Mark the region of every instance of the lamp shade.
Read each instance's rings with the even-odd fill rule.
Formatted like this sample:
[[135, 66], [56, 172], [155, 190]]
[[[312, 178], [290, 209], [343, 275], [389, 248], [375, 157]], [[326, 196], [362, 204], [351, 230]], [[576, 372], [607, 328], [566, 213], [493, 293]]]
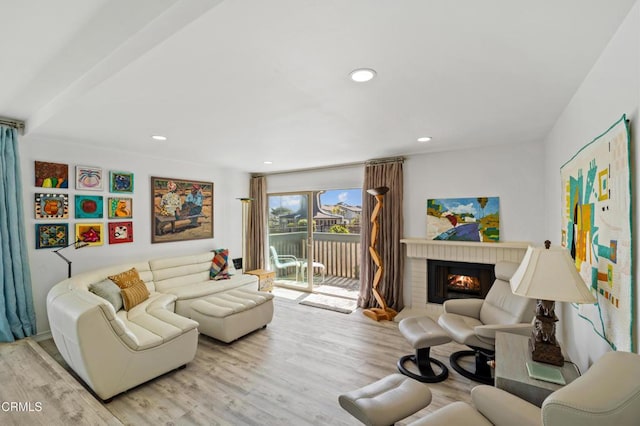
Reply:
[[538, 299], [562, 302], [581, 303], [595, 303], [596, 300], [577, 271], [573, 260], [567, 250], [561, 247], [554, 247], [546, 248], [529, 246], [519, 267], [514, 274], [510, 281], [511, 288], [513, 293], [524, 297]]

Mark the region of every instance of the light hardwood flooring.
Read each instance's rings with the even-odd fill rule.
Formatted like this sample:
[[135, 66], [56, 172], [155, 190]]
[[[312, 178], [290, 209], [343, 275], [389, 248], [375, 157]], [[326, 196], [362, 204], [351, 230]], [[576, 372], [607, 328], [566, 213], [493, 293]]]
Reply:
[[[358, 310], [349, 315], [301, 305], [284, 297], [276, 297], [274, 319], [268, 326], [230, 344], [222, 343], [201, 334], [196, 357], [185, 369], [174, 371], [120, 395], [104, 406], [122, 423], [131, 425], [188, 424], [209, 425], [356, 425], [361, 424], [339, 406], [338, 397], [341, 393], [358, 388], [397, 371], [396, 364], [399, 357], [414, 351], [399, 332], [396, 322], [373, 322]], [[476, 384], [461, 376], [450, 368], [450, 376], [446, 381], [429, 385], [433, 395], [432, 404], [398, 424], [403, 425], [454, 401], [470, 401], [470, 391]], [[432, 356], [448, 364], [449, 353], [464, 348], [454, 342], [431, 349]], [[59, 361], [63, 363], [51, 339], [40, 344]]]

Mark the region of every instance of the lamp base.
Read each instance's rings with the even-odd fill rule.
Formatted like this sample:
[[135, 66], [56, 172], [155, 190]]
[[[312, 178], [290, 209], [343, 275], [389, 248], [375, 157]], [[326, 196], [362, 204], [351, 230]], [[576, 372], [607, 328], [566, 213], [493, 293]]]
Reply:
[[386, 320], [390, 321], [394, 319], [398, 312], [391, 308], [382, 309], [380, 308], [370, 308], [363, 310], [363, 314], [368, 317], [376, 321]]
[[535, 335], [532, 335], [529, 341], [529, 345], [531, 350], [531, 355], [533, 360], [539, 362], [560, 366], [564, 366], [564, 358], [562, 354], [560, 346], [557, 344], [549, 344], [551, 343], [536, 341]]

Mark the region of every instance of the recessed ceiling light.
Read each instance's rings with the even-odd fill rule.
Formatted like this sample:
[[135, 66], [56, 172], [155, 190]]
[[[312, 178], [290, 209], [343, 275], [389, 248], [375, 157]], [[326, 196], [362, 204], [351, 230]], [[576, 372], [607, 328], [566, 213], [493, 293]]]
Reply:
[[358, 82], [366, 82], [372, 80], [376, 75], [376, 71], [372, 69], [364, 68], [354, 69], [350, 74], [350, 77], [353, 81]]
[[154, 135], [153, 134], [152, 139], [160, 141], [164, 141], [168, 139], [167, 138], [166, 136], [158, 135]]
[[263, 163], [266, 165], [270, 165], [274, 163], [271, 161], [264, 161]]
[[432, 139], [432, 137], [421, 137], [417, 139], [417, 141], [422, 143], [431, 141]]

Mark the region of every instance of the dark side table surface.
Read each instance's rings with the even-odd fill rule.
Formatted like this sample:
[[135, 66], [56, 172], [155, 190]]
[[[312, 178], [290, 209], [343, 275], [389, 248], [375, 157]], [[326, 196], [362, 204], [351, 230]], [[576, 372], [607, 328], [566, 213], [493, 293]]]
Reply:
[[[558, 384], [530, 378], [526, 366], [526, 362], [532, 362], [529, 346], [529, 337], [517, 334], [498, 332], [496, 336], [496, 343], [495, 358], [496, 362], [495, 373], [495, 386], [519, 397], [535, 405], [540, 406], [546, 397], [563, 386]], [[560, 370], [567, 384], [579, 377], [578, 368], [565, 360], [564, 367], [558, 367], [547, 364], [543, 364]]]

